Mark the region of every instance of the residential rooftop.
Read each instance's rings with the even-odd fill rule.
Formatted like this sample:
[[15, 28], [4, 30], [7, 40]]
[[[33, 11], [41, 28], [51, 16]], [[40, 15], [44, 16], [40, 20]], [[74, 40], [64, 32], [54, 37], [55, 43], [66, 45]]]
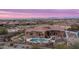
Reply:
[[30, 32], [33, 31], [45, 31], [54, 30], [65, 31], [65, 26], [55, 25], [48, 25], [44, 26], [40, 26], [32, 28], [26, 28], [26, 31]]

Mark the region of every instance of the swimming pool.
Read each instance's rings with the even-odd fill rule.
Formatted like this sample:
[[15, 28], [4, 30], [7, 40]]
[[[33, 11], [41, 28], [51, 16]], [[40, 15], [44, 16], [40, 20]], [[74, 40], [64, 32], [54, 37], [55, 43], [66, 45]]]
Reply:
[[35, 43], [48, 43], [50, 41], [46, 38], [32, 38], [31, 37], [30, 42]]

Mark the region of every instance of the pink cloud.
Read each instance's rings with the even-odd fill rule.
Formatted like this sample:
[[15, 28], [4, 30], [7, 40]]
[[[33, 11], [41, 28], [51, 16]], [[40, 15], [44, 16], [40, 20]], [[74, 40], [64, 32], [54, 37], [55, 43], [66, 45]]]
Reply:
[[49, 12], [44, 13], [40, 12], [41, 13], [37, 12], [39, 13], [30, 13], [18, 12], [5, 11], [0, 11], [0, 18], [27, 18], [36, 17], [34, 18], [41, 17], [45, 18], [48, 17], [59, 17], [72, 16], [79, 16], [79, 12], [73, 13], [63, 12], [59, 12], [47, 13]]

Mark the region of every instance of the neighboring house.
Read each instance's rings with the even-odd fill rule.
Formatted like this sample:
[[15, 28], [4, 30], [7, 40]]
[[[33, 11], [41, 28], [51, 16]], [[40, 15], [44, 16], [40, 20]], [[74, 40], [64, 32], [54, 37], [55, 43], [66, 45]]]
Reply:
[[65, 31], [67, 40], [68, 45], [73, 45], [73, 44], [78, 42], [79, 44], [79, 31]]
[[16, 28], [18, 29], [13, 28], [12, 29], [8, 29], [6, 30], [10, 33], [14, 32], [18, 32], [20, 29]]

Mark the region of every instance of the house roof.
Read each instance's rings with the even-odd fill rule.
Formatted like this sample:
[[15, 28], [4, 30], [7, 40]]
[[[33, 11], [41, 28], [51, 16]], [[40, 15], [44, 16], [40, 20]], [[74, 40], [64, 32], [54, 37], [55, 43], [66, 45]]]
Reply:
[[55, 30], [64, 31], [65, 29], [65, 27], [64, 26], [54, 25], [48, 25], [46, 26], [42, 26], [31, 28], [26, 29], [27, 32], [36, 31], [44, 31]]

